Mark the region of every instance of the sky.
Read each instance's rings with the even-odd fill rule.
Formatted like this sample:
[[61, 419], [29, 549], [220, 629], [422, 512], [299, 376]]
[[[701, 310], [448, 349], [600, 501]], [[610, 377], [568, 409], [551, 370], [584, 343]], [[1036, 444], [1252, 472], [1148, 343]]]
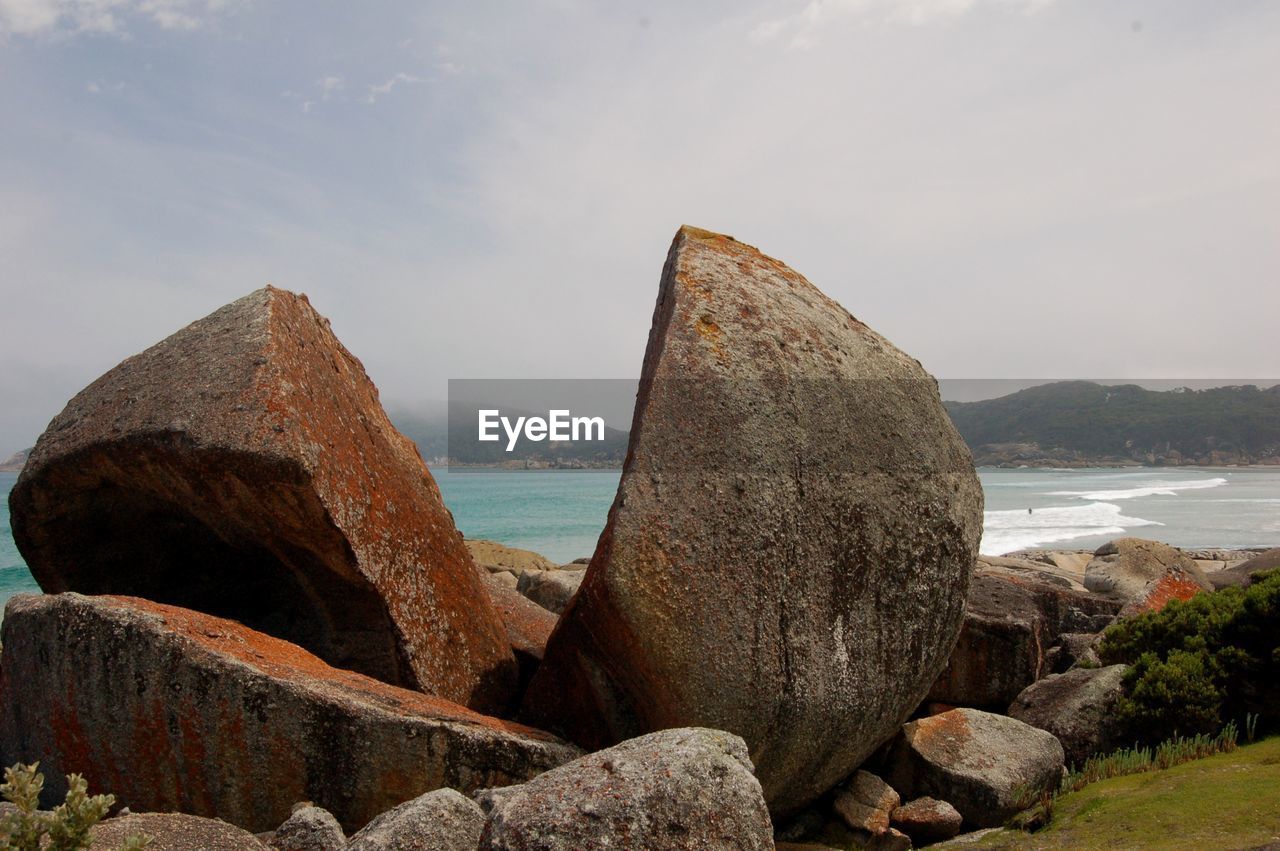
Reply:
[[30, 445], [71, 395], [121, 360], [264, 283], [306, 293], [379, 385], [389, 408], [444, 397], [447, 378], [600, 378], [638, 375], [662, 263], [680, 223], [729, 233], [785, 261], [941, 378], [1211, 378], [1280, 376], [1275, 326], [1280, 304], [1280, 3], [1269, 0], [710, 0], [702, 2], [225, 0], [0, 0], [0, 455]]

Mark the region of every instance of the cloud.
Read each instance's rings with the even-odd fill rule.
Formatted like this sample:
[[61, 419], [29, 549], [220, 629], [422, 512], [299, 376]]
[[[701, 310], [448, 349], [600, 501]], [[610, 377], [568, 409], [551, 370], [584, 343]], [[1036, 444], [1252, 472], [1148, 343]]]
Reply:
[[397, 85], [406, 84], [417, 84], [427, 82], [426, 79], [403, 72], [398, 72], [381, 84], [372, 84], [368, 86], [368, 93], [365, 99], [367, 103], [375, 103], [380, 96], [390, 93]]
[[117, 33], [126, 31], [130, 19], [146, 21], [164, 29], [189, 31], [201, 28], [219, 16], [233, 11], [244, 0], [0, 0], [0, 35], [38, 36], [43, 35], [72, 35], [82, 33]]
[[321, 91], [321, 99], [326, 101], [337, 95], [339, 92], [345, 88], [345, 78], [340, 75], [328, 75], [318, 79], [317, 84]]
[[789, 35], [788, 47], [804, 49], [812, 47], [823, 28], [843, 20], [867, 21], [915, 26], [925, 26], [956, 18], [980, 8], [991, 8], [1017, 12], [1035, 12], [1052, 4], [1056, 0], [811, 0], [793, 15], [761, 21], [748, 34], [753, 42], [763, 43], [775, 41]]

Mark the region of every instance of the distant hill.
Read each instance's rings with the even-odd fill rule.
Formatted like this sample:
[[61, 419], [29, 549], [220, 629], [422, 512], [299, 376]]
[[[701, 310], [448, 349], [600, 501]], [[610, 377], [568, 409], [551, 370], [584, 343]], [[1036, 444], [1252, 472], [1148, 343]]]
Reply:
[[1111, 386], [1082, 381], [1066, 381], [1032, 387], [997, 399], [966, 403], [946, 402], [947, 411], [980, 465], [1027, 466], [1087, 466], [1106, 463], [1166, 465], [1219, 465], [1280, 462], [1280, 385], [1264, 389], [1249, 385], [1197, 390], [1150, 391], [1136, 385]]
[[[450, 464], [525, 467], [612, 468], [621, 467], [625, 457], [628, 441], [628, 431], [605, 427], [604, 441], [584, 441], [552, 443], [546, 441], [534, 442], [522, 439], [510, 452], [506, 452], [506, 438], [496, 442], [481, 442], [475, 439], [477, 431], [477, 405], [455, 405], [450, 406], [447, 413], [439, 411], [429, 413], [396, 411], [389, 414], [394, 425], [417, 445], [421, 454], [430, 462], [439, 462], [446, 458]], [[546, 412], [535, 414], [494, 404], [509, 418], [524, 416], [546, 416]]]
[[0, 462], [0, 472], [20, 472], [33, 450], [29, 448], [14, 453], [6, 459]]

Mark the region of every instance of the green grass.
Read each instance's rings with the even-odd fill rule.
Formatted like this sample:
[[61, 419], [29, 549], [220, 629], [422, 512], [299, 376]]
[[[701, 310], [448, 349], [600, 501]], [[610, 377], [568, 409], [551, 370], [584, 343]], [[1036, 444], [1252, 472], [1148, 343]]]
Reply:
[[1275, 737], [1232, 751], [1160, 770], [1103, 780], [1057, 798], [1051, 824], [1033, 835], [1008, 830], [988, 835], [981, 842], [966, 847], [1018, 849], [1243, 849], [1280, 841], [1280, 737]]

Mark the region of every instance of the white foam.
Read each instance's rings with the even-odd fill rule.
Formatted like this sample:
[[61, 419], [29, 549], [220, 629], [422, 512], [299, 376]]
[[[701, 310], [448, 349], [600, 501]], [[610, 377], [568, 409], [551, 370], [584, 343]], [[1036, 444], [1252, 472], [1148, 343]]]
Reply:
[[1131, 499], [1152, 496], [1174, 496], [1180, 491], [1216, 488], [1228, 483], [1226, 478], [1214, 478], [1185, 481], [1157, 482], [1127, 489], [1090, 491], [1057, 491], [1047, 494], [1051, 496], [1076, 497], [1080, 499], [1098, 501]]
[[1038, 508], [1031, 513], [1019, 509], [984, 512], [984, 530], [979, 552], [986, 555], [998, 555], [1019, 550], [1095, 536], [1119, 536], [1130, 528], [1163, 524], [1156, 521], [1122, 515], [1120, 506], [1102, 502], [1096, 502], [1085, 505]]

